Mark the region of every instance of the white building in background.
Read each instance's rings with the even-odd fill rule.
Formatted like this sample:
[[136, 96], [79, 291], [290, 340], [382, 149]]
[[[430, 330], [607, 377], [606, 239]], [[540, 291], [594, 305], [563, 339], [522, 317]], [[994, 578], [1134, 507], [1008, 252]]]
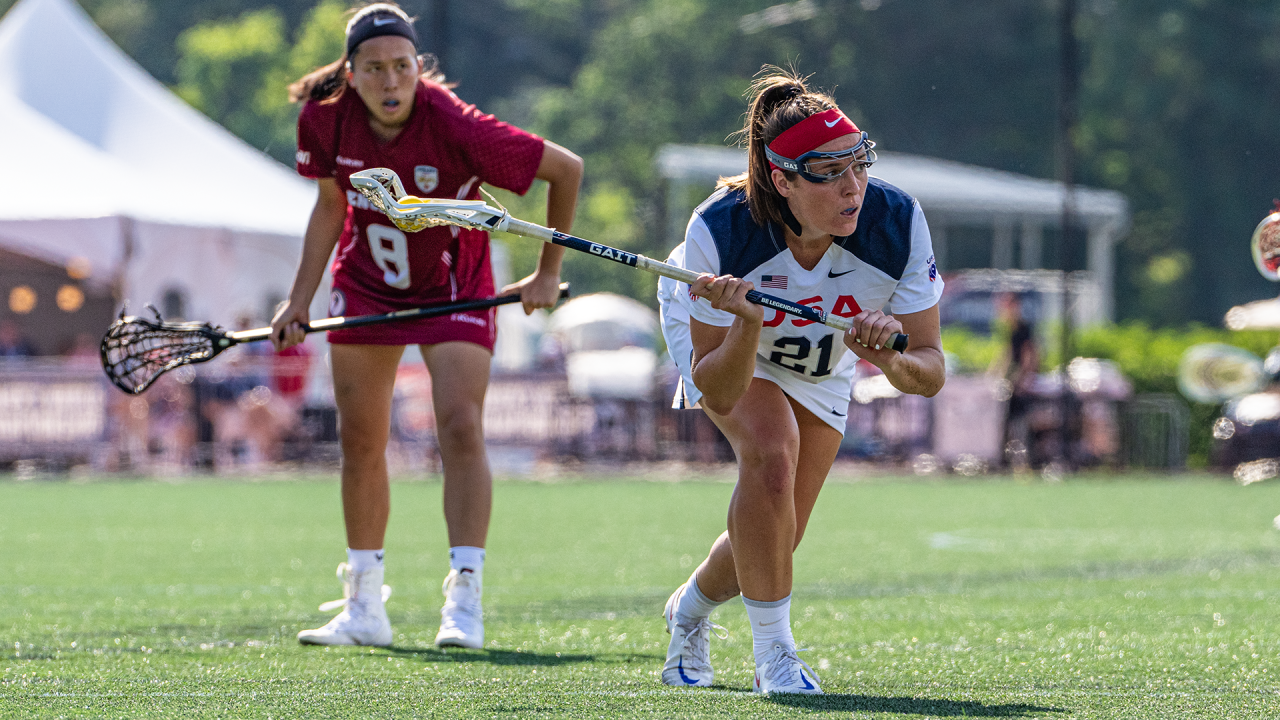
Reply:
[[[1048, 288], [1061, 273], [1041, 270], [1054, 259], [1044, 257], [1045, 229], [1059, 229], [1065, 190], [1061, 183], [960, 163], [907, 154], [880, 152], [871, 173], [916, 197], [927, 216], [939, 268], [948, 273], [948, 237], [973, 228], [990, 236], [990, 269], [1024, 271], [1009, 274], [1010, 285], [999, 290], [1019, 292]], [[1077, 221], [1087, 230], [1086, 271], [1072, 280], [1079, 289], [1074, 317], [1087, 323], [1114, 319], [1114, 245], [1130, 228], [1128, 201], [1118, 192], [1077, 187], [1075, 193]], [[666, 145], [660, 151], [656, 163], [668, 183], [667, 220], [671, 246], [681, 241], [691, 210], [717, 178], [746, 171], [746, 152], [740, 149], [697, 145]], [[999, 284], [998, 276], [988, 273], [975, 284]]]

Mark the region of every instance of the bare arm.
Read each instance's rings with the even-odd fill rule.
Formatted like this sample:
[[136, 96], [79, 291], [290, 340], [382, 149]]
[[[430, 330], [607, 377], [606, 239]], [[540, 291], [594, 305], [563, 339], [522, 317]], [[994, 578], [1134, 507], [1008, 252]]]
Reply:
[[322, 278], [330, 255], [341, 234], [347, 212], [347, 203], [342, 190], [333, 178], [318, 179], [318, 197], [306, 230], [301, 260], [288, 299], [272, 320], [272, 341], [278, 351], [297, 344], [306, 339], [302, 325], [309, 322], [309, 307]]
[[[583, 173], [583, 163], [580, 157], [552, 142], [544, 140], [544, 152], [535, 176], [548, 182], [547, 226], [569, 233], [573, 221], [579, 189]], [[565, 248], [545, 242], [540, 251], [538, 267], [534, 274], [504, 288], [503, 294], [519, 289], [526, 314], [532, 313], [533, 309], [553, 306], [557, 301], [561, 262]]]
[[693, 371], [694, 384], [703, 394], [702, 404], [719, 415], [728, 415], [749, 388], [754, 373], [755, 361], [763, 319], [763, 307], [746, 301], [746, 293], [754, 288], [752, 283], [729, 276], [713, 277], [708, 274], [702, 276], [691, 287], [694, 294], [710, 301], [713, 308], [731, 312], [736, 316], [732, 325], [727, 327], [709, 325], [694, 319], [690, 320], [691, 337], [694, 348]]
[[[903, 392], [931, 397], [937, 394], [945, 382], [945, 362], [942, 350], [938, 305], [926, 310], [897, 316], [888, 316], [879, 311], [865, 311], [854, 317], [855, 331], [845, 335], [845, 343], [855, 354], [880, 368], [894, 387]], [[900, 354], [887, 348], [889, 333], [904, 332], [910, 335], [909, 346], [906, 352]]]

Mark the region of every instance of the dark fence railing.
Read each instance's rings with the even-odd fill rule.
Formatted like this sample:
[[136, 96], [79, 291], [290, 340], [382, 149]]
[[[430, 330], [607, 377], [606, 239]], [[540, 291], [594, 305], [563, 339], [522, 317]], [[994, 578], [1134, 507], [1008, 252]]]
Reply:
[[[325, 363], [315, 358], [244, 354], [168, 373], [142, 396], [127, 396], [107, 383], [94, 358], [0, 360], [0, 468], [67, 470], [125, 473], [247, 472], [312, 465], [331, 467], [340, 460], [337, 417]], [[659, 380], [655, 398], [642, 400], [572, 397], [563, 371], [492, 375], [485, 408], [486, 438], [497, 471], [522, 473], [542, 463], [611, 462], [726, 462], [734, 459], [731, 448], [703, 412], [670, 409], [670, 379]], [[919, 472], [954, 471], [969, 475], [997, 469], [1011, 462], [1034, 467], [1049, 462], [1060, 450], [1061, 403], [1046, 397], [1028, 411], [1024, 446], [1009, 446], [1004, 421], [1008, 399], [998, 383], [983, 377], [957, 376], [933, 399], [898, 394], [881, 378], [865, 378], [856, 385], [840, 454], [846, 458], [907, 465]], [[1173, 468], [1185, 465], [1188, 425], [1181, 399], [1141, 397], [1127, 403], [1084, 395], [1070, 405], [1077, 416], [1069, 427], [1072, 454], [1079, 464]], [[405, 364], [397, 381], [388, 458], [394, 472], [439, 471], [430, 377], [421, 365]]]

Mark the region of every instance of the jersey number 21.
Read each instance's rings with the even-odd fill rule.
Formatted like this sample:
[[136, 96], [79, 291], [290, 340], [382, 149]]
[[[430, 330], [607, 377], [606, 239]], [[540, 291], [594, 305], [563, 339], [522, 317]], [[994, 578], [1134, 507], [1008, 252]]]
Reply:
[[768, 356], [771, 362], [791, 371], [817, 378], [831, 374], [831, 359], [835, 334], [828, 334], [818, 341], [817, 346], [819, 350], [816, 367], [810, 367], [811, 341], [805, 336], [779, 338], [774, 344], [775, 351]]

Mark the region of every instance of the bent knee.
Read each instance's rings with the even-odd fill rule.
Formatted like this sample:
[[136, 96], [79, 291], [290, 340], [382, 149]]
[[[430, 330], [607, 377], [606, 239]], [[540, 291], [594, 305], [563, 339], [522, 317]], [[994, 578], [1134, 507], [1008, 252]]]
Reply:
[[785, 444], [771, 447], [754, 446], [744, 450], [740, 459], [744, 474], [751, 476], [760, 487], [771, 495], [789, 496], [793, 493], [795, 472], [797, 461], [797, 449]]

